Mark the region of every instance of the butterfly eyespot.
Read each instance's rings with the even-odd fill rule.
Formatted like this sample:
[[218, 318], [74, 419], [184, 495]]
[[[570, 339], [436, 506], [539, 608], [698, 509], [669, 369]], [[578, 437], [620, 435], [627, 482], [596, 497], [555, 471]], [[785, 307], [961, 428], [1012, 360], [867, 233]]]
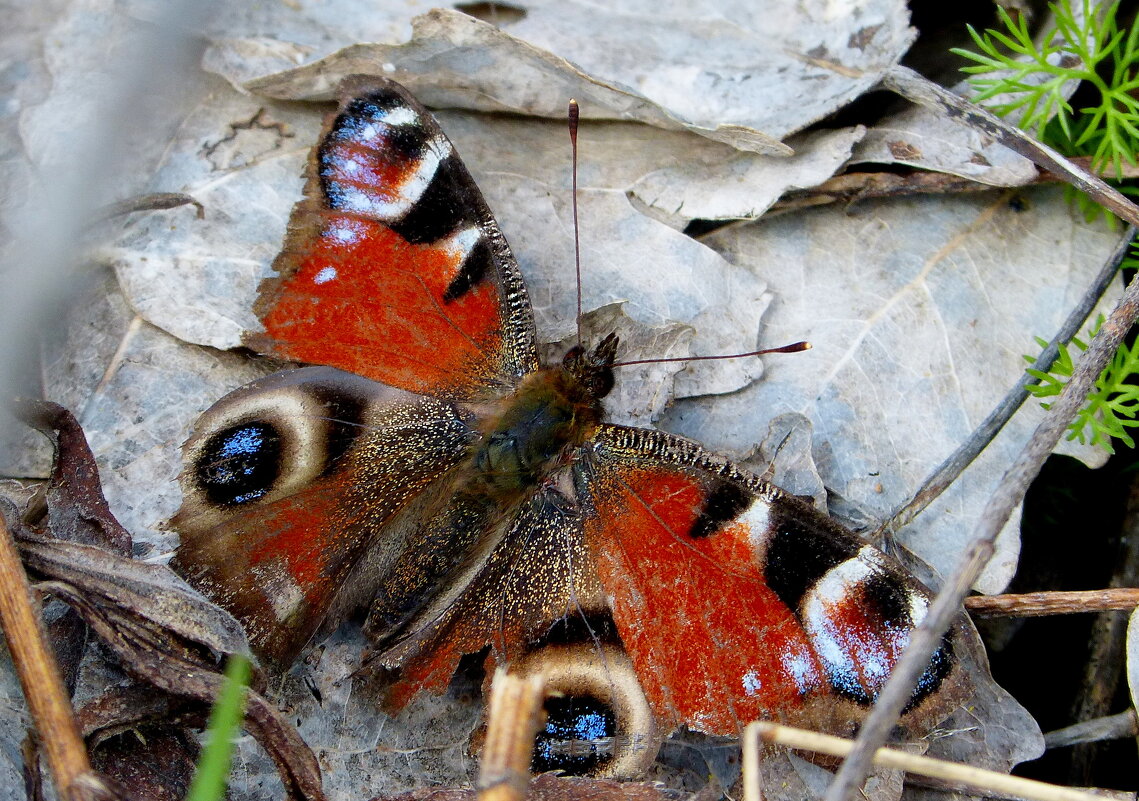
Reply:
[[559, 770], [569, 774], [611, 778], [633, 777], [642, 773], [654, 760], [660, 744], [653, 716], [630, 661], [623, 651], [613, 645], [590, 645], [550, 646], [530, 654], [511, 670], [523, 676], [540, 674], [544, 677], [547, 696], [544, 705], [547, 717], [545, 728], [536, 736], [532, 767], [535, 772]]
[[617, 725], [612, 709], [600, 700], [589, 696], [551, 696], [545, 702], [546, 724], [536, 737], [532, 765], [533, 772], [537, 773], [555, 770], [574, 775], [592, 774], [612, 761], [614, 745], [618, 735]]
[[212, 435], [203, 448], [203, 452], [207, 457], [195, 465], [195, 479], [212, 503], [219, 505], [240, 505], [263, 497], [276, 482], [281, 468], [281, 436], [272, 425], [264, 422], [252, 422], [234, 426]]
[[228, 510], [266, 503], [296, 492], [334, 466], [349, 444], [341, 440], [359, 431], [359, 425], [341, 425], [345, 418], [358, 416], [351, 395], [323, 384], [330, 372], [321, 367], [276, 374], [249, 385], [223, 398], [203, 414], [184, 450], [183, 490], [188, 507], [202, 513], [213, 510], [222, 515]]

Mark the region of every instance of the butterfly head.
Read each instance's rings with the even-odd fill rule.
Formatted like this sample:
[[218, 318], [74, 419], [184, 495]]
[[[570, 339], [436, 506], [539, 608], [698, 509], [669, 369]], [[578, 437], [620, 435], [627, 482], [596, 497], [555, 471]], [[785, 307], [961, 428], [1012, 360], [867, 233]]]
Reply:
[[613, 389], [614, 379], [612, 369], [619, 341], [615, 333], [609, 333], [592, 351], [588, 351], [581, 345], [576, 345], [563, 356], [562, 367], [582, 388], [593, 399], [602, 399]]

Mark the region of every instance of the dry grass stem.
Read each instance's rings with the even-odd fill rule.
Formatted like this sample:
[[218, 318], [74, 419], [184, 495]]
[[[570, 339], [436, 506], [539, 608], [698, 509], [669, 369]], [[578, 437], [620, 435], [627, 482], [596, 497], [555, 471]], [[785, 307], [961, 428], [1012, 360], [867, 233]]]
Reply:
[[543, 721], [544, 680], [541, 675], [522, 678], [511, 675], [500, 669], [494, 678], [489, 701], [487, 736], [482, 750], [478, 788], [478, 801], [524, 801], [530, 777], [530, 769], [535, 737]]
[[1044, 734], [1046, 749], [1134, 737], [1139, 734], [1139, 719], [1135, 709], [1131, 708], [1120, 713], [1085, 721], [1049, 732]]
[[1139, 606], [1139, 588], [1117, 588], [1083, 591], [1057, 591], [970, 597], [965, 600], [965, 608], [975, 617], [1028, 617], [1121, 610], [1128, 611]]
[[84, 743], [57, 665], [54, 653], [47, 643], [31, 590], [7, 525], [0, 518], [0, 621], [49, 768], [61, 797], [76, 798], [88, 791], [88, 785], [94, 778]]
[[[1101, 797], [1085, 791], [1055, 785], [887, 748], [879, 748], [873, 754], [873, 764], [942, 780], [961, 787], [979, 791], [991, 796], [1019, 798], [1035, 801], [1095, 801]], [[846, 757], [853, 748], [853, 741], [833, 736], [767, 722], [750, 723], [745, 735], [746, 740], [758, 740], [836, 757]]]

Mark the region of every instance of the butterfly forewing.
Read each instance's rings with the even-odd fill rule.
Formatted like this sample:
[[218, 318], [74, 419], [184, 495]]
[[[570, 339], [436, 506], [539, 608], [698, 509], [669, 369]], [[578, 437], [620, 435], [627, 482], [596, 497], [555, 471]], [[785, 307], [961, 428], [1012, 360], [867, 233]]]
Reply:
[[334, 366], [409, 391], [459, 400], [485, 396], [489, 387], [509, 386], [537, 366], [532, 313], [520, 273], [498, 226], [468, 172], [433, 119], [401, 86], [378, 78], [356, 78], [345, 83], [339, 111], [330, 118], [308, 166], [305, 198], [294, 208], [284, 249], [273, 266], [278, 275], [263, 282], [255, 308], [265, 332], [247, 337], [247, 344], [263, 353], [295, 361]]
[[[777, 718], [836, 731], [847, 731], [866, 713], [929, 604], [929, 592], [892, 560], [813, 509], [689, 441], [645, 429], [605, 426], [588, 446], [577, 470], [587, 549], [595, 561], [621, 639], [640, 675], [653, 678], [644, 687], [659, 717], [710, 733], [735, 734], [747, 720]], [[910, 705], [910, 722], [948, 711], [961, 693], [947, 691], [963, 679], [948, 638], [926, 671]]]

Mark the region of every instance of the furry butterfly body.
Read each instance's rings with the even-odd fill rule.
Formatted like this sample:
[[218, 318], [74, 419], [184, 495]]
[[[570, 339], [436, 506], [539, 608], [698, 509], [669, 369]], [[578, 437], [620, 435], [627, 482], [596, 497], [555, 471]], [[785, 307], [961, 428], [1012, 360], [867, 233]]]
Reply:
[[[613, 650], [598, 663], [604, 671], [627, 657], [658, 723], [732, 735], [749, 719], [774, 717], [846, 734], [863, 717], [929, 603], [929, 593], [897, 563], [799, 500], [684, 438], [604, 422], [603, 399], [613, 385], [617, 339], [610, 335], [590, 350], [575, 346], [557, 365], [541, 366], [527, 292], [509, 248], [473, 181], [430, 115], [397, 84], [377, 79], [349, 79], [311, 160], [303, 201], [295, 208], [287, 241], [255, 308], [266, 330], [247, 343], [262, 354], [319, 365], [278, 373], [226, 396], [203, 415], [185, 451], [184, 505], [173, 521], [183, 540], [174, 564], [194, 583], [243, 621], [262, 657], [284, 668], [313, 637], [361, 605], [369, 609], [366, 627], [384, 665], [396, 672], [390, 698], [396, 706], [419, 691], [445, 689], [462, 658], [480, 654], [508, 664], [568, 643]], [[916, 731], [941, 717], [963, 698], [967, 683], [955, 652], [967, 631], [962, 623], [947, 637], [918, 684], [903, 723]]]

